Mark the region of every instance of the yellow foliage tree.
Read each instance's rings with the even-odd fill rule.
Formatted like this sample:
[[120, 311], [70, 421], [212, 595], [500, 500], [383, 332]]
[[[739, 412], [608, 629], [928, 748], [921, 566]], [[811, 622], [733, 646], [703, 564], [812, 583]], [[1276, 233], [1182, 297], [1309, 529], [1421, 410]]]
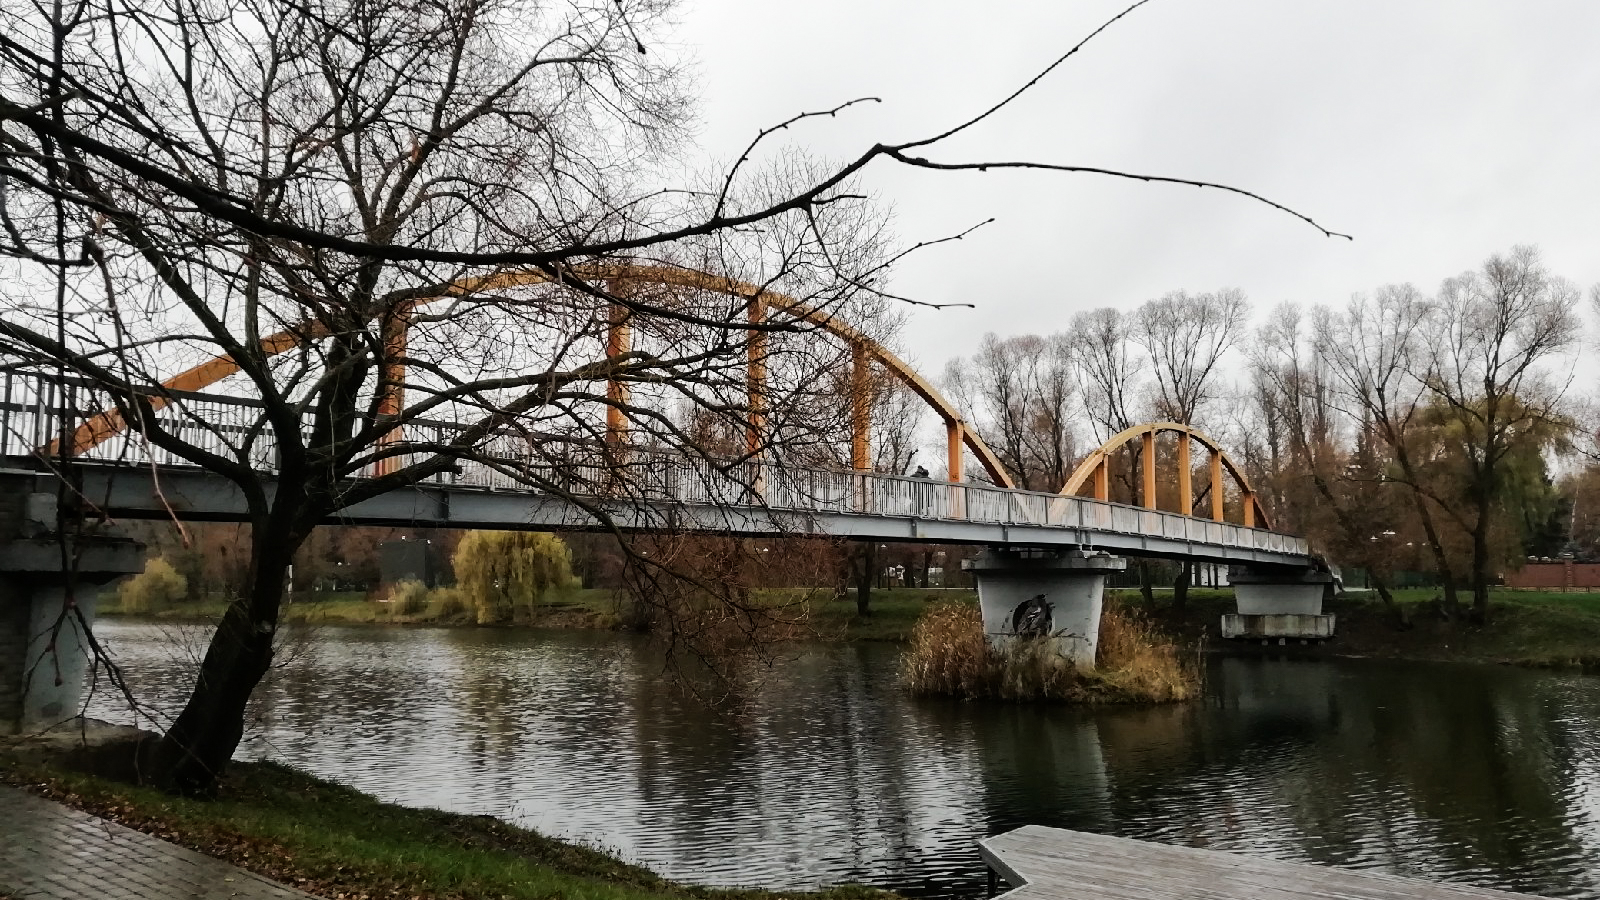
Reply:
[[124, 612], [147, 613], [161, 610], [177, 603], [185, 598], [187, 591], [187, 579], [162, 557], [157, 557], [148, 561], [144, 571], [122, 583], [118, 589], [119, 602]]
[[544, 533], [476, 531], [463, 537], [452, 559], [458, 588], [476, 611], [478, 624], [502, 623], [526, 616], [549, 591], [575, 589], [579, 582], [572, 572], [570, 551], [560, 537]]

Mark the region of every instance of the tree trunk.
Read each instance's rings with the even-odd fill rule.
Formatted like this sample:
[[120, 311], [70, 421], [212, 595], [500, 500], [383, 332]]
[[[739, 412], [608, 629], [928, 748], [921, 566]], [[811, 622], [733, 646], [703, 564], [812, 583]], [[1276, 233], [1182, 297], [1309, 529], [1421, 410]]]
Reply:
[[1154, 602], [1152, 574], [1148, 563], [1141, 561], [1139, 565], [1140, 577], [1140, 591], [1147, 608], [1153, 608]]
[[1368, 578], [1372, 586], [1376, 590], [1385, 609], [1391, 616], [1396, 627], [1403, 630], [1409, 628], [1410, 624], [1403, 609], [1394, 598], [1383, 577], [1369, 568], [1368, 573]]
[[1180, 613], [1185, 612], [1187, 599], [1187, 592], [1193, 577], [1193, 565], [1192, 561], [1185, 560], [1181, 565], [1180, 571], [1173, 585], [1173, 609]]
[[1473, 599], [1471, 618], [1475, 624], [1482, 625], [1488, 622], [1490, 577], [1489, 570], [1490, 553], [1488, 544], [1489, 516], [1488, 503], [1480, 499], [1478, 505], [1478, 516], [1473, 533], [1472, 581]]
[[1420, 492], [1413, 490], [1412, 496], [1427, 538], [1430, 549], [1434, 556], [1441, 581], [1444, 601], [1443, 611], [1446, 618], [1453, 621], [1459, 617], [1460, 607], [1454, 575], [1426, 502]]
[[871, 616], [870, 601], [876, 566], [876, 546], [869, 541], [858, 545], [862, 548], [858, 556], [859, 566], [856, 572], [857, 616], [866, 617]]
[[193, 796], [210, 796], [242, 738], [247, 701], [271, 665], [275, 632], [289, 568], [304, 534], [268, 519], [252, 528], [253, 560], [247, 583], [249, 589], [230, 604], [207, 649], [191, 696], [170, 729], [154, 749], [146, 780], [166, 791]]

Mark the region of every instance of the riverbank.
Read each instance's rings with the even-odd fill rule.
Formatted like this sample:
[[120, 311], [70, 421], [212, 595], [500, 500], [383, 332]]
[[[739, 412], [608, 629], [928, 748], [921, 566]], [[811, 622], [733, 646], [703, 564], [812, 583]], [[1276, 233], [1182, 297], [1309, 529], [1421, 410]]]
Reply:
[[[1542, 667], [1600, 669], [1600, 592], [1496, 591], [1491, 596], [1491, 619], [1488, 627], [1446, 621], [1437, 613], [1437, 589], [1417, 588], [1395, 592], [1408, 622], [1402, 629], [1374, 595], [1350, 593], [1335, 599], [1326, 610], [1338, 616], [1337, 636], [1326, 644], [1294, 649], [1298, 654], [1464, 661]], [[843, 600], [821, 595], [796, 608], [819, 640], [908, 642], [918, 619], [929, 606], [940, 602], [977, 603], [973, 591], [904, 588], [873, 591], [870, 616], [857, 616], [853, 595]], [[368, 600], [360, 593], [304, 595], [284, 609], [286, 623], [322, 625], [406, 625], [478, 627], [469, 615], [397, 614], [392, 605]], [[1184, 611], [1173, 610], [1170, 591], [1157, 591], [1154, 605], [1145, 604], [1136, 589], [1109, 591], [1130, 608], [1139, 610], [1182, 646], [1204, 641], [1211, 647], [1226, 647], [1217, 637], [1220, 616], [1235, 609], [1230, 590], [1191, 589]], [[586, 589], [561, 593], [536, 606], [533, 616], [514, 624], [528, 626], [619, 630], [625, 623], [615, 591]], [[154, 619], [215, 621], [225, 609], [221, 600], [175, 607], [153, 614]], [[113, 602], [100, 609], [100, 615], [117, 616], [122, 611]], [[776, 591], [775, 603], [793, 600]]]
[[234, 762], [216, 800], [188, 800], [86, 773], [78, 768], [84, 756], [0, 746], [0, 780], [324, 897], [484, 898], [584, 897], [593, 900], [777, 900], [781, 897], [820, 900], [894, 900], [889, 892], [851, 885], [813, 893], [715, 889], [675, 883], [600, 851], [545, 837], [486, 816], [468, 816], [383, 803], [355, 790], [279, 764]]
[[[1492, 593], [1489, 625], [1481, 627], [1465, 622], [1448, 622], [1439, 615], [1436, 588], [1398, 590], [1395, 596], [1408, 622], [1401, 628], [1375, 595], [1351, 592], [1337, 598], [1323, 610], [1338, 616], [1335, 637], [1322, 645], [1289, 648], [1298, 654], [1490, 663], [1549, 668], [1600, 669], [1600, 593], [1499, 590]], [[1207, 641], [1216, 646], [1220, 616], [1236, 611], [1231, 590], [1191, 590], [1184, 611], [1173, 609], [1170, 592], [1158, 592], [1153, 607], [1143, 602], [1137, 590], [1119, 590], [1122, 601], [1146, 610], [1151, 619], [1181, 642]]]
[[[795, 604], [792, 615], [803, 620], [819, 640], [908, 642], [917, 620], [930, 603], [948, 599], [976, 604], [976, 595], [972, 591], [900, 588], [873, 591], [870, 616], [858, 616], [853, 595], [841, 601], [822, 591], [807, 599], [797, 591], [772, 591], [770, 599], [776, 604]], [[414, 625], [440, 627], [479, 627], [469, 611], [442, 615], [430, 609], [410, 615], [398, 613], [394, 604], [369, 600], [362, 592], [327, 592], [300, 594], [282, 610], [285, 624], [332, 625]], [[534, 606], [531, 615], [509, 624], [519, 626], [620, 630], [626, 627], [627, 619], [622, 602], [614, 590], [582, 589], [555, 593]], [[179, 604], [154, 612], [126, 612], [112, 598], [96, 612], [101, 616], [136, 616], [142, 619], [203, 622], [220, 620], [227, 603], [221, 599]]]

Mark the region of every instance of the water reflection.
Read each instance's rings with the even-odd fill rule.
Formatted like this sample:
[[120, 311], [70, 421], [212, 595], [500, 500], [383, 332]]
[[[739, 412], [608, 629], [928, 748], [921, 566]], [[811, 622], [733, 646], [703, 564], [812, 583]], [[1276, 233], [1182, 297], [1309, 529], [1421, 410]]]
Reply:
[[[1563, 896], [1600, 898], [1600, 679], [1484, 667], [1232, 657], [1210, 659], [1204, 700], [1175, 708], [1079, 710], [914, 701], [897, 690], [895, 649], [870, 645], [810, 648], [766, 671], [735, 710], [712, 714], [675, 687], [648, 646], [628, 638], [588, 632], [324, 628], [259, 695], [246, 754], [275, 757], [399, 802], [494, 815], [550, 833], [598, 844], [674, 877], [709, 883], [801, 887], [855, 879], [929, 897], [977, 896], [983, 888], [975, 838], [1034, 823]], [[193, 664], [158, 628], [114, 621], [101, 627], [143, 695], [170, 709], [181, 702]], [[95, 713], [127, 720], [104, 698]]]

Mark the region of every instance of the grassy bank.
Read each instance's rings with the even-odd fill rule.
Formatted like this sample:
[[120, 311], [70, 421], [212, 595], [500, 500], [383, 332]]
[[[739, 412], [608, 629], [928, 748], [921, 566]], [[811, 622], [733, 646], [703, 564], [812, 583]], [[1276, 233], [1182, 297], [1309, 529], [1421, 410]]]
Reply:
[[[598, 851], [542, 836], [484, 816], [467, 816], [384, 804], [355, 790], [271, 763], [234, 763], [215, 801], [187, 800], [85, 774], [66, 764], [66, 756], [0, 750], [1, 779], [325, 897], [524, 898], [582, 897], [588, 900], [776, 900], [779, 895], [765, 891], [708, 889], [674, 883]], [[850, 886], [814, 894], [786, 893], [781, 896], [839, 900], [894, 897], [882, 891]]]
[[[1304, 652], [1320, 654], [1482, 662], [1531, 666], [1600, 668], [1600, 593], [1572, 593], [1504, 590], [1492, 592], [1490, 622], [1482, 628], [1463, 621], [1448, 622], [1439, 614], [1436, 589], [1408, 589], [1395, 593], [1407, 623], [1400, 626], [1375, 595], [1346, 594], [1324, 608], [1338, 617], [1335, 639]], [[1173, 610], [1170, 593], [1157, 593], [1154, 606], [1146, 609], [1151, 618], [1181, 641], [1196, 640], [1203, 634], [1216, 635], [1221, 614], [1235, 611], [1231, 590], [1191, 590], [1185, 611]], [[1144, 607], [1137, 591], [1120, 591], [1125, 602]]]
[[[920, 614], [930, 603], [949, 599], [976, 604], [973, 592], [952, 590], [893, 589], [873, 591], [870, 616], [857, 616], [854, 595], [838, 600], [815, 591], [795, 613], [803, 615], [819, 639], [832, 640], [907, 641]], [[283, 610], [284, 622], [297, 624], [475, 626], [475, 620], [469, 611], [442, 615], [431, 609], [408, 615], [399, 613], [395, 605], [371, 600], [362, 592], [301, 593]], [[614, 629], [625, 627], [626, 618], [616, 592], [602, 588], [556, 592], [534, 607], [532, 615], [513, 624], [524, 626]], [[178, 621], [218, 620], [227, 606], [223, 598], [177, 604], [155, 612], [128, 613], [112, 597], [100, 605], [99, 616], [129, 615]], [[774, 590], [760, 593], [775, 604], [794, 603], [805, 592]]]
[[[1448, 623], [1437, 613], [1437, 589], [1409, 589], [1396, 592], [1408, 624], [1400, 629], [1374, 595], [1351, 594], [1338, 598], [1326, 610], [1339, 616], [1336, 639], [1306, 653], [1488, 662], [1536, 666], [1600, 668], [1600, 592], [1498, 591], [1492, 594], [1491, 624], [1484, 629], [1462, 622]], [[818, 639], [910, 642], [917, 619], [931, 604], [948, 601], [976, 606], [975, 594], [969, 591], [897, 589], [873, 591], [870, 617], [857, 616], [853, 594], [843, 599], [812, 598], [804, 611], [811, 630]], [[415, 615], [398, 615], [392, 605], [369, 600], [361, 593], [300, 594], [285, 610], [286, 622], [337, 625], [377, 624], [450, 626], [474, 624], [470, 614], [439, 616], [426, 611]], [[1144, 614], [1182, 646], [1205, 638], [1216, 646], [1220, 615], [1234, 610], [1231, 590], [1191, 589], [1186, 610], [1173, 611], [1170, 591], [1157, 591], [1154, 605], [1144, 605], [1137, 590], [1121, 589], [1107, 593]], [[551, 627], [620, 628], [625, 623], [614, 591], [586, 589], [559, 593], [537, 607], [532, 617], [516, 624]], [[181, 605], [153, 614], [157, 617], [184, 620], [216, 619], [225, 605], [219, 600]], [[768, 591], [774, 603], [791, 602], [798, 592]], [[102, 606], [101, 615], [121, 615], [114, 602]]]

